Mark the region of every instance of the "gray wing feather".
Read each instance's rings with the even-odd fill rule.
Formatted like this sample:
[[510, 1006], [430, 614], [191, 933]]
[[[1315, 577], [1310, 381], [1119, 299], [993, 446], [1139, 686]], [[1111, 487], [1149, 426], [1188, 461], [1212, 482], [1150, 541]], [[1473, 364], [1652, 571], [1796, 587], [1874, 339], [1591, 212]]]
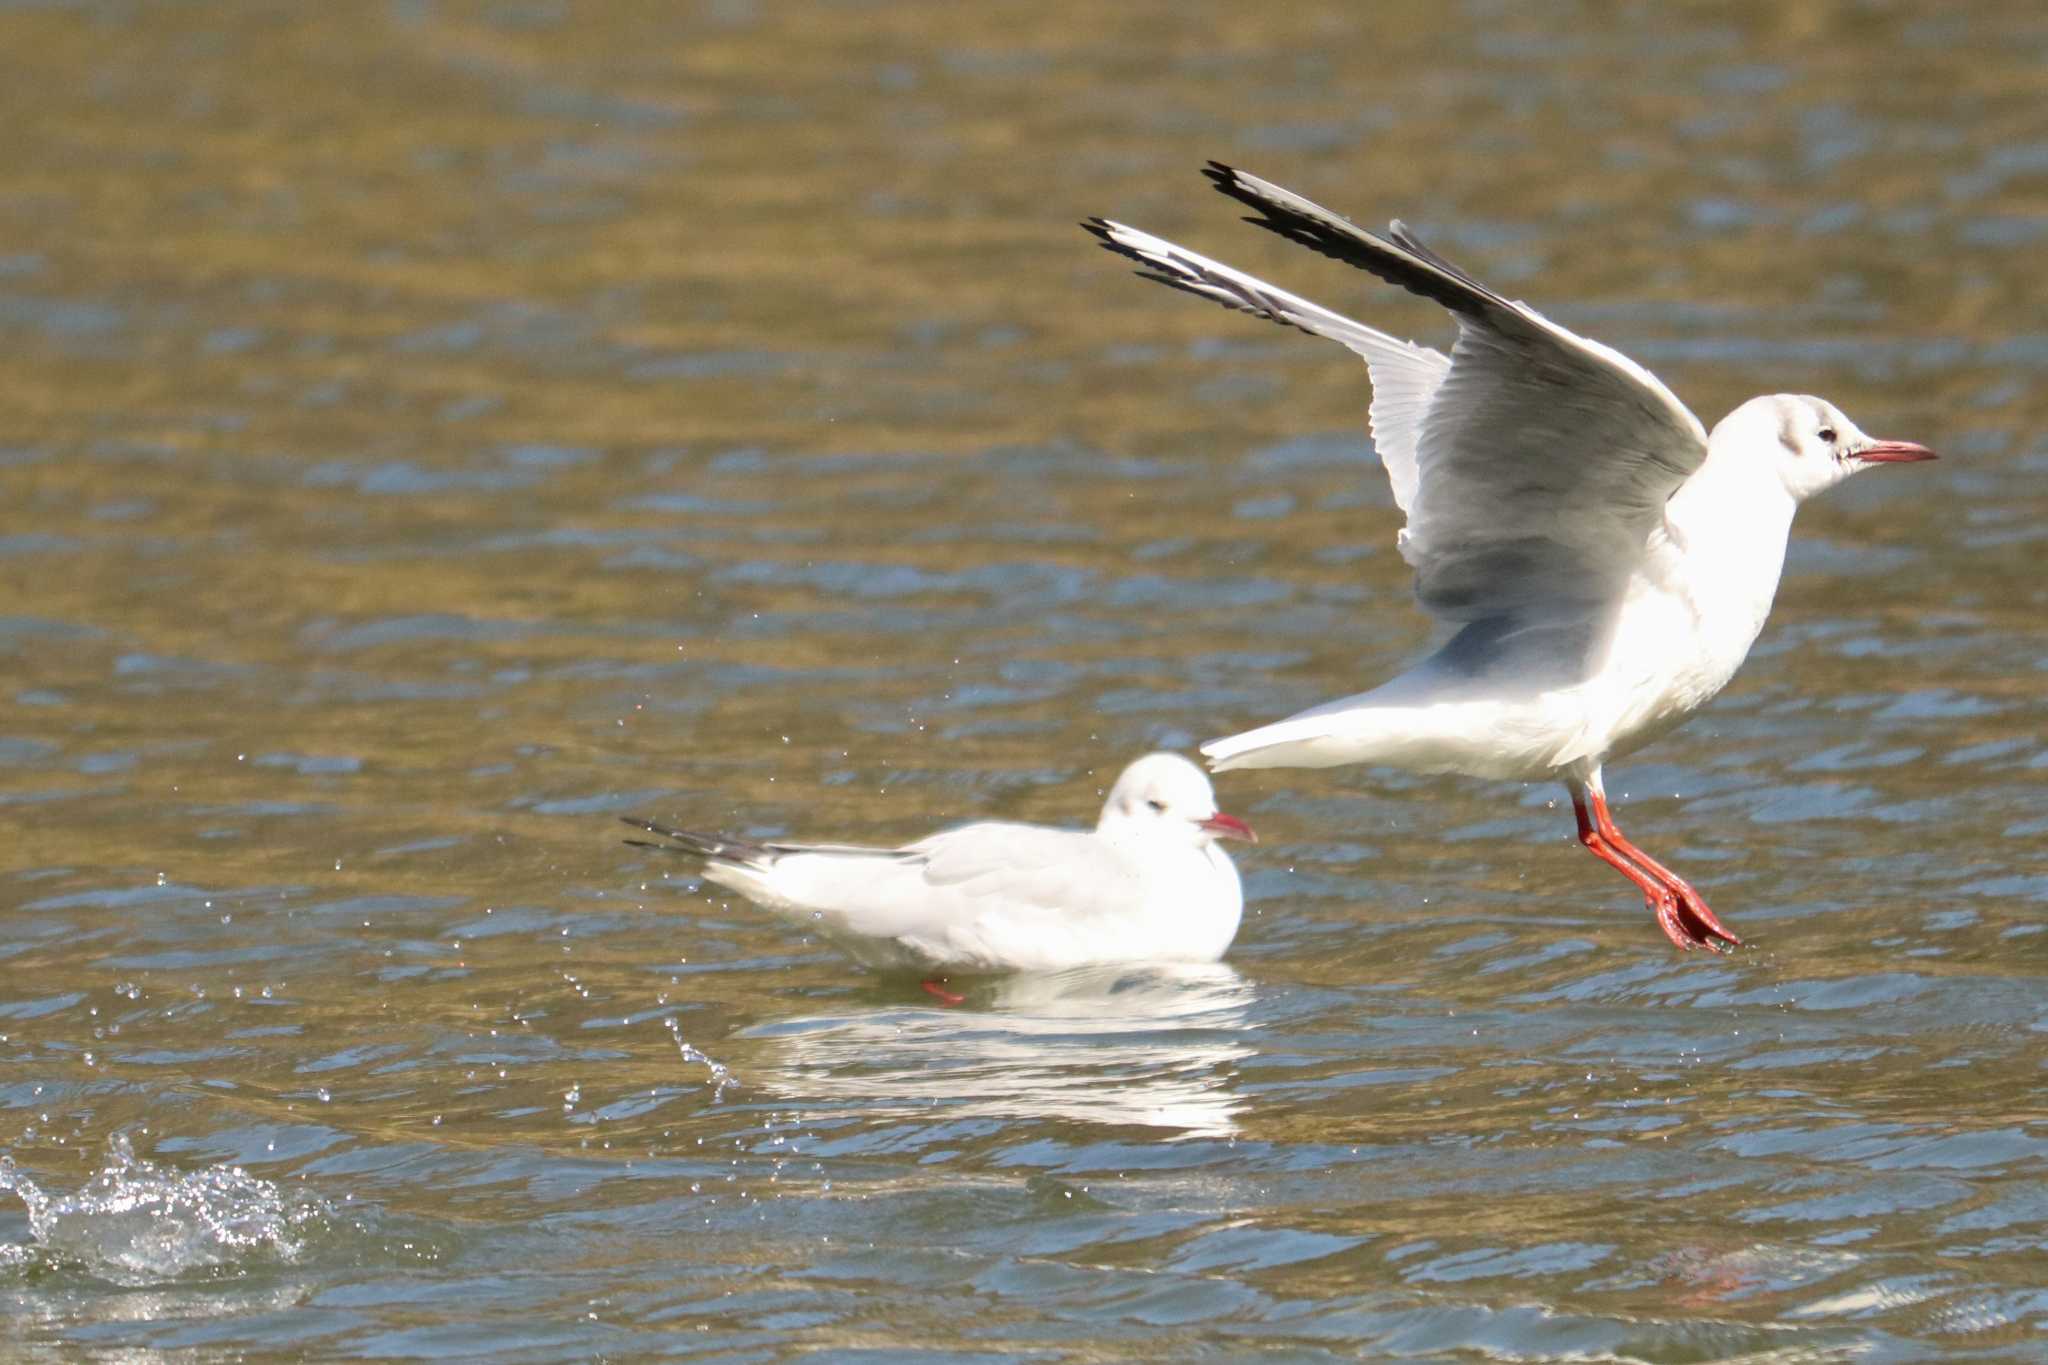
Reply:
[[[1697, 418], [1654, 375], [1608, 346], [1574, 334], [1521, 303], [1508, 300], [1429, 248], [1397, 221], [1383, 238], [1299, 195], [1219, 163], [1204, 171], [1220, 191], [1257, 211], [1248, 221], [1439, 303], [1453, 313], [1460, 332], [1448, 360], [1266, 286], [1251, 304], [1243, 298], [1243, 278], [1191, 269], [1117, 245], [1174, 286], [1341, 341], [1366, 357], [1374, 386], [1373, 429], [1408, 524], [1398, 539], [1403, 557], [1415, 568], [1417, 601], [1432, 614], [1449, 621], [1582, 619], [1610, 603], [1642, 558], [1665, 501], [1704, 459], [1706, 433]], [[1211, 264], [1173, 247], [1185, 261]]]
[[1373, 396], [1370, 411], [1374, 444], [1389, 477], [1396, 503], [1406, 513], [1418, 487], [1417, 447], [1422, 421], [1452, 361], [1436, 350], [1402, 340], [1153, 235], [1098, 217], [1082, 224], [1109, 250], [1142, 264], [1142, 276], [1240, 311], [1344, 344], [1367, 363]]
[[1451, 620], [1582, 616], [1610, 602], [1639, 562], [1665, 502], [1705, 458], [1705, 431], [1697, 418], [1655, 376], [1612, 348], [1572, 333], [1523, 304], [1508, 300], [1427, 247], [1397, 221], [1384, 238], [1271, 183], [1214, 162], [1206, 172], [1219, 190], [1260, 211], [1251, 221], [1444, 305], [1459, 322], [1449, 372], [1435, 390], [1417, 446], [1418, 486], [1402, 539], [1403, 555], [1417, 568], [1417, 600], [1434, 615]]
[[970, 903], [1016, 911], [1084, 913], [1094, 904], [1106, 909], [1121, 903], [1129, 888], [1119, 885], [1126, 869], [1109, 845], [1084, 832], [993, 822], [972, 825], [938, 834], [910, 846], [924, 856], [923, 881], [936, 892]]
[[890, 863], [918, 862], [921, 857], [907, 849], [889, 849], [864, 846], [757, 841], [726, 833], [679, 830], [637, 817], [620, 817], [621, 823], [656, 834], [670, 843], [631, 839], [623, 841], [630, 846], [766, 869], [781, 858], [803, 854], [825, 854]]

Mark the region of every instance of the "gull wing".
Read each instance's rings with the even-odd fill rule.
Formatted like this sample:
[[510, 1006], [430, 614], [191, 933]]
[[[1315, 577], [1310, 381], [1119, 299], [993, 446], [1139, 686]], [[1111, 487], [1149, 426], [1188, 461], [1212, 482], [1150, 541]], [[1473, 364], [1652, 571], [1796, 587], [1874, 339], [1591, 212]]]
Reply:
[[1426, 414], [1417, 450], [1418, 486], [1402, 553], [1417, 568], [1416, 597], [1430, 613], [1448, 619], [1583, 617], [1609, 601], [1640, 562], [1666, 501], [1705, 458], [1706, 434], [1699, 420], [1655, 376], [1612, 348], [1574, 334], [1524, 305], [1509, 301], [1424, 246], [1397, 221], [1383, 238], [1291, 192], [1216, 162], [1205, 171], [1219, 190], [1258, 211], [1249, 221], [1439, 303], [1452, 312], [1460, 328], [1450, 367]]
[[883, 940], [915, 940], [929, 947], [972, 945], [1038, 928], [1049, 931], [1128, 908], [1137, 891], [1129, 864], [1110, 843], [1085, 832], [987, 821], [940, 832], [898, 849], [823, 844], [761, 843], [726, 835], [677, 830], [632, 817], [624, 822], [671, 841], [663, 844], [628, 839], [632, 845], [706, 858], [705, 875], [794, 915], [819, 914], [835, 932]]
[[1226, 306], [1342, 343], [1366, 361], [1372, 392], [1370, 419], [1374, 445], [1389, 476], [1396, 503], [1404, 513], [1409, 512], [1418, 484], [1417, 451], [1424, 417], [1452, 361], [1434, 349], [1404, 341], [1148, 233], [1099, 217], [1082, 224], [1105, 248], [1140, 263], [1142, 276]]
[[[1416, 572], [1416, 599], [1430, 613], [1447, 621], [1585, 619], [1611, 601], [1642, 558], [1665, 502], [1704, 459], [1706, 432], [1697, 418], [1655, 376], [1609, 346], [1579, 336], [1493, 291], [1421, 243], [1397, 221], [1384, 238], [1271, 183], [1215, 162], [1205, 171], [1219, 190], [1258, 211], [1247, 220], [1437, 302], [1453, 313], [1460, 331], [1449, 357], [1392, 338], [1167, 244], [1091, 227], [1112, 248], [1142, 261], [1149, 276], [1230, 306], [1339, 340], [1366, 357], [1375, 392], [1373, 429], [1407, 520], [1398, 545]], [[1412, 483], [1403, 495], [1401, 459], [1412, 452]], [[1379, 394], [1383, 381], [1390, 385], [1384, 431]]]
[[936, 834], [905, 849], [923, 854], [923, 882], [933, 893], [1011, 914], [1078, 920], [1128, 907], [1136, 894], [1129, 864], [1115, 845], [1089, 832], [985, 821]]
[[622, 841], [628, 846], [697, 857], [765, 870], [784, 857], [803, 854], [828, 854], [881, 863], [918, 861], [908, 850], [877, 848], [869, 846], [757, 841], [726, 833], [683, 830], [666, 826], [638, 817], [620, 817], [620, 823], [657, 835], [669, 843], [632, 839]]

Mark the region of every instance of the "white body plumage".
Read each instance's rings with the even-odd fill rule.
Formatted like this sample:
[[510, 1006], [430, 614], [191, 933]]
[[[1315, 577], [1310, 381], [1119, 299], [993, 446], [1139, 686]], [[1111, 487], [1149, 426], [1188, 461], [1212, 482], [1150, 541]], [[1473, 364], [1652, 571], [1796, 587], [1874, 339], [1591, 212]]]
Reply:
[[1602, 765], [1669, 730], [1719, 692], [1740, 667], [1771, 609], [1797, 504], [1872, 463], [1933, 459], [1924, 446], [1869, 438], [1829, 402], [1785, 393], [1746, 401], [1709, 433], [1659, 379], [1627, 357], [1498, 294], [1423, 245], [1398, 222], [1380, 236], [1274, 184], [1213, 162], [1206, 173], [1219, 190], [1256, 211], [1252, 222], [1442, 304], [1457, 319], [1458, 339], [1448, 355], [1392, 336], [1154, 236], [1101, 218], [1083, 224], [1109, 249], [1137, 262], [1145, 276], [1228, 307], [1343, 343], [1368, 365], [1373, 438], [1406, 523], [1396, 537], [1422, 607], [1449, 629], [1441, 647], [1385, 684], [1201, 746], [1215, 770], [1378, 763], [1497, 779], [1559, 778], [1571, 790], [1582, 843], [1640, 887], [1666, 933], [1680, 947], [1736, 942], [1689, 884], [1624, 838], [1613, 824], [1602, 789]]
[[667, 829], [634, 819], [627, 822], [674, 841], [645, 845], [704, 857], [703, 876], [831, 940], [868, 965], [935, 970], [1043, 970], [1137, 962], [1207, 962], [1221, 958], [1237, 934], [1243, 906], [1240, 877], [1218, 839], [1253, 837], [1244, 823], [1217, 810], [1208, 776], [1180, 755], [1154, 753], [1131, 764], [1113, 785], [1094, 830], [1069, 830], [987, 821], [946, 830], [897, 849], [759, 842]]

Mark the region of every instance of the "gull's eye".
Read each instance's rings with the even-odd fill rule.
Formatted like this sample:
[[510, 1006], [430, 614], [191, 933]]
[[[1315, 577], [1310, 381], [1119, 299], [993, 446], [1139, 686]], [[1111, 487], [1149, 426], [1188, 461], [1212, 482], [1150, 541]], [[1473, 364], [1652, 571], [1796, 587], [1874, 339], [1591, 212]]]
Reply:
[[1831, 445], [1836, 441], [1838, 433], [1833, 426], [1822, 426], [1816, 434], [1819, 440]]
[[1157, 813], [1164, 813], [1167, 808], [1166, 802], [1158, 799], [1155, 798], [1147, 800], [1146, 804], [1153, 811]]

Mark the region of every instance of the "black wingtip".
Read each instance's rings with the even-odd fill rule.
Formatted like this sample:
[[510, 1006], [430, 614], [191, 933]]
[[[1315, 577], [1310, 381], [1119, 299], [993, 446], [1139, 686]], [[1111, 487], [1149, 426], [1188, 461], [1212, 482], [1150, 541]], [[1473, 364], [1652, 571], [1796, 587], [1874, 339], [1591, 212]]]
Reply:
[[1244, 186], [1236, 169], [1220, 161], [1210, 160], [1202, 169], [1202, 173], [1217, 191], [1246, 204], [1256, 206], [1256, 200], [1252, 199]]
[[1219, 191], [1256, 211], [1244, 220], [1326, 256], [1357, 267], [1461, 314], [1486, 314], [1498, 319], [1512, 319], [1515, 306], [1462, 269], [1420, 243], [1405, 225], [1396, 221], [1383, 238], [1336, 212], [1276, 186], [1262, 188], [1249, 182], [1246, 175], [1220, 161], [1210, 160], [1202, 171]]
[[668, 827], [640, 817], [621, 816], [618, 821], [630, 827], [675, 843], [657, 843], [630, 839], [623, 841], [630, 845], [674, 853], [685, 852], [704, 853], [705, 836]]
[[1242, 221], [1274, 232], [1325, 254], [1333, 254], [1316, 241], [1312, 233], [1305, 233], [1296, 216], [1275, 204], [1257, 190], [1246, 184], [1243, 173], [1223, 162], [1211, 160], [1201, 170], [1217, 191], [1254, 210]]
[[1157, 264], [1143, 253], [1115, 239], [1115, 225], [1099, 217], [1085, 220], [1079, 225], [1096, 238], [1099, 246], [1112, 253], [1138, 264], [1141, 268], [1134, 272], [1144, 278], [1159, 280], [1164, 283], [1178, 285], [1178, 281], [1157, 273]]
[[1216, 190], [1249, 206], [1263, 209], [1264, 203], [1255, 190], [1245, 184], [1245, 174], [1229, 164], [1211, 159], [1202, 169], [1202, 173]]
[[624, 840], [626, 844], [672, 854], [727, 861], [742, 862], [772, 859], [776, 852], [776, 847], [728, 834], [700, 832], [673, 828], [637, 817], [619, 817], [622, 823], [671, 842], [658, 843], [633, 839]]

